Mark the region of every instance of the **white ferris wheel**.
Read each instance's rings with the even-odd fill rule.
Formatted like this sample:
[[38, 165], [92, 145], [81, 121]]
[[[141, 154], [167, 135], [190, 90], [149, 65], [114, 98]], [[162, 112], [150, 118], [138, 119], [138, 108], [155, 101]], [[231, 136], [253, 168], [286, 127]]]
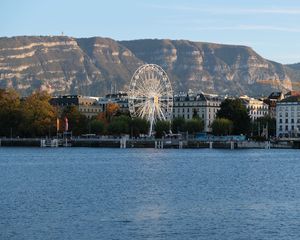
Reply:
[[149, 135], [152, 135], [153, 128], [157, 120], [171, 120], [173, 108], [173, 92], [171, 84], [169, 79], [165, 71], [159, 66], [155, 64], [145, 64], [138, 68], [133, 75], [130, 82], [130, 87], [128, 95], [129, 110], [132, 117], [138, 117], [143, 118], [149, 121], [150, 125], [149, 131]]

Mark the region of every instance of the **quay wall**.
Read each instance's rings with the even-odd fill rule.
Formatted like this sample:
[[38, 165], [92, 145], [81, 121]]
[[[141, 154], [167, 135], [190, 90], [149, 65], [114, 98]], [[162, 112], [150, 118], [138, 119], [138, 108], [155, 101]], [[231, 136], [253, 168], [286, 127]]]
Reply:
[[[192, 139], [179, 141], [179, 140], [172, 141], [167, 139], [126, 139], [123, 147], [130, 148], [154, 148], [160, 146], [157, 148], [200, 148], [227, 149], [253, 149], [276, 148], [300, 148], [299, 142], [281, 142], [275, 143], [265, 142], [243, 141], [239, 141], [234, 142], [230, 141], [217, 141], [211, 142]], [[113, 139], [69, 139], [67, 142], [67, 146], [76, 147], [99, 147], [118, 148], [122, 147], [122, 139], [115, 138]], [[21, 138], [11, 139], [5, 138], [7, 139], [0, 139], [0, 146], [11, 147], [41, 147], [41, 141], [46, 139], [34, 138]], [[59, 140], [58, 146], [65, 146], [65, 140]]]

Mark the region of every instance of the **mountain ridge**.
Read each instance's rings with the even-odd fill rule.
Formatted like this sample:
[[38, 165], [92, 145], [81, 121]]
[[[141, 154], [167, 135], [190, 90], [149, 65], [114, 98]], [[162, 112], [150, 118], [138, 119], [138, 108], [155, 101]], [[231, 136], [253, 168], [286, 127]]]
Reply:
[[103, 95], [112, 91], [128, 89], [128, 85], [132, 75], [139, 66], [146, 63], [154, 63], [162, 66], [169, 76], [176, 92], [191, 90], [222, 94], [238, 95], [242, 94], [255, 95], [267, 94], [273, 91], [286, 91], [299, 88], [300, 76], [297, 64], [285, 65], [265, 59], [248, 46], [189, 41], [188, 40], [154, 39], [144, 39], [117, 41], [111, 38], [94, 37], [88, 38], [76, 38], [65, 36], [19, 36], [10, 38], [6, 37], [0, 38], [0, 88], [12, 87], [25, 95], [38, 88], [51, 90], [53, 94], [68, 94]]

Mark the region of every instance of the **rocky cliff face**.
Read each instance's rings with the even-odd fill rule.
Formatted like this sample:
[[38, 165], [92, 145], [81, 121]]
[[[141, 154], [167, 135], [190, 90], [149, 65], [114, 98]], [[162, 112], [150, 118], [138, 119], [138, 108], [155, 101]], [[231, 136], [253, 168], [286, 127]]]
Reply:
[[286, 71], [284, 66], [278, 63], [265, 60], [250, 48], [243, 46], [236, 46], [193, 42], [182, 40], [178, 41], [164, 40], [139, 40], [135, 41], [120, 42], [130, 49], [139, 58], [146, 62], [152, 62], [163, 66], [167, 71], [175, 82], [178, 90], [187, 89], [200, 89], [207, 92], [213, 92], [225, 94], [244, 94], [255, 95], [267, 93], [273, 90], [289, 90], [292, 86], [291, 80]]
[[102, 95], [114, 90], [125, 90], [135, 69], [144, 63], [155, 63], [161, 65], [168, 73], [175, 91], [185, 91], [190, 90], [224, 94], [243, 94], [254, 95], [267, 94], [274, 90], [288, 90], [299, 87], [300, 78], [295, 67], [286, 66], [264, 59], [248, 47], [193, 42], [182, 40], [178, 41], [164, 40], [154, 40], [116, 41], [105, 38], [88, 38], [78, 39], [60, 36], [50, 37], [25, 37], [0, 38], [0, 88], [12, 87], [18, 90], [23, 94], [27, 94], [38, 88], [47, 89], [57, 94], [64, 94], [68, 93], [92, 95]]

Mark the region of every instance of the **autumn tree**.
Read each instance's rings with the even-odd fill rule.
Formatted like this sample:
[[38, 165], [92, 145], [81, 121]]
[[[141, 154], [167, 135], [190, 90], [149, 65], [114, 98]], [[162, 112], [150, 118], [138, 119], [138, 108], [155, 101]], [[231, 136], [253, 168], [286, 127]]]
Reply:
[[69, 106], [65, 107], [62, 113], [62, 120], [66, 118], [68, 119], [68, 127], [69, 131], [72, 131], [72, 134], [76, 136], [78, 136], [80, 135], [88, 132], [88, 121], [87, 117], [83, 114], [79, 112], [78, 107], [74, 106]]
[[5, 89], [0, 89], [0, 136], [7, 136], [14, 135], [18, 134], [18, 128], [21, 121], [20, 100], [19, 94], [14, 90], [13, 89], [3, 90]]
[[32, 94], [25, 99], [21, 104], [22, 115], [21, 132], [26, 136], [31, 136], [35, 137], [38, 136], [42, 136], [55, 133], [56, 129], [56, 121], [57, 115], [54, 107], [50, 105], [49, 101], [51, 97], [47, 92], [41, 91], [37, 91]]
[[107, 121], [110, 122], [112, 120], [113, 116], [115, 116], [119, 110], [120, 108], [118, 104], [116, 103], [108, 103], [106, 107], [105, 116]]

